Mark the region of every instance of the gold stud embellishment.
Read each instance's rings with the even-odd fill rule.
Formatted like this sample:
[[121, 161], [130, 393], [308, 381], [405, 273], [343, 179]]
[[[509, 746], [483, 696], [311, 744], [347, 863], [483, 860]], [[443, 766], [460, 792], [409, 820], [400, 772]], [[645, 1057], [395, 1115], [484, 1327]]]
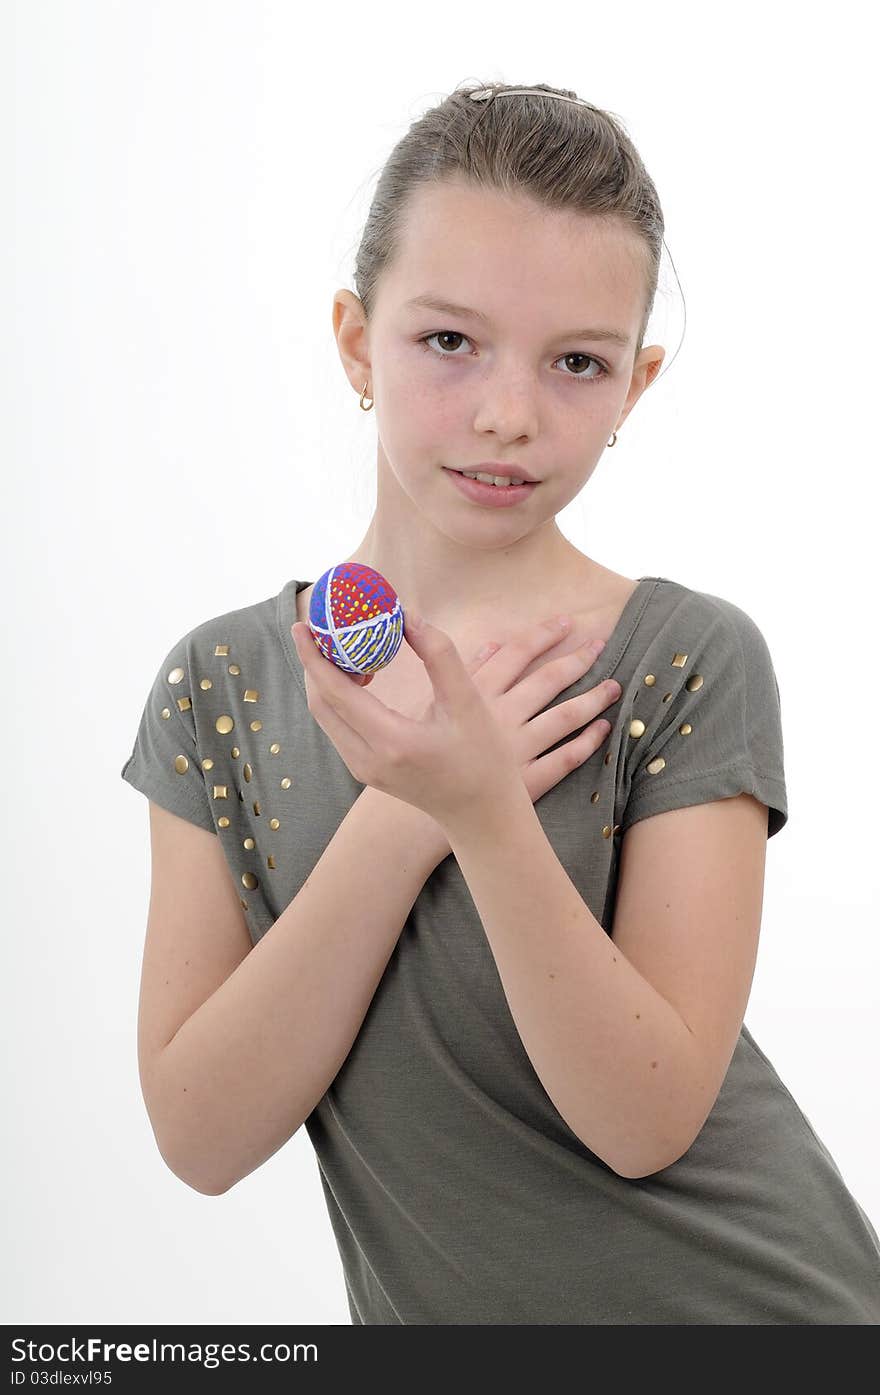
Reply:
[[665, 703], [669, 701], [672, 697], [672, 693], [668, 691], [664, 696], [662, 700]]
[[658, 756], [649, 762], [646, 767], [647, 771], [653, 775], [661, 772], [665, 767], [665, 760], [662, 756]]
[[243, 775], [246, 782], [250, 782], [252, 777], [252, 767], [250, 763], [245, 763], [243, 770]]
[[208, 771], [212, 769], [214, 763], [211, 758], [206, 758], [201, 762], [203, 771]]
[[686, 653], [676, 653], [671, 662], [672, 666], [683, 667], [687, 660], [688, 656]]
[[231, 755], [233, 759], [237, 759], [240, 755], [240, 749], [236, 746], [231, 747]]
[[228, 644], [217, 644], [215, 647], [214, 655], [220, 657], [228, 656], [229, 650], [229, 645]]
[[276, 865], [274, 855], [270, 854], [267, 858], [267, 866], [269, 869], [276, 870]]
[[253, 890], [257, 888], [259, 884], [258, 880], [254, 874], [248, 871], [242, 874], [241, 880], [246, 889]]
[[607, 825], [602, 828], [602, 837], [608, 839], [611, 835], [612, 830], [610, 826]]
[[180, 712], [188, 711], [191, 707], [191, 700], [188, 695], [177, 700], [177, 705]]
[[643, 680], [645, 685], [649, 687], [654, 686], [656, 682], [656, 677], [652, 674], [647, 674]]
[[187, 757], [180, 753], [175, 759], [174, 764], [174, 768], [177, 773], [182, 774], [186, 773], [189, 767], [189, 763]]
[[688, 691], [696, 691], [703, 685], [703, 677], [699, 674], [693, 674], [688, 679], [685, 686]]
[[169, 708], [166, 707], [161, 710], [161, 717], [166, 720], [170, 718], [171, 713]]
[[254, 801], [253, 806], [253, 811], [256, 816], [260, 816], [261, 812], [259, 804], [259, 801]]
[[233, 664], [228, 665], [228, 671], [230, 675], [234, 676], [238, 676], [241, 672], [240, 667], [235, 663], [231, 663]]
[[228, 798], [228, 786], [224, 784], [220, 785], [215, 784], [213, 787], [213, 799], [224, 799]]
[[272, 818], [270, 821], [270, 829], [277, 830], [280, 826], [280, 821], [276, 818]]
[[620, 823], [613, 826], [613, 834], [615, 835], [620, 832], [621, 827]]
[[281, 748], [279, 742], [274, 742], [270, 747], [270, 754], [276, 755], [279, 753]]
[[600, 796], [598, 791], [594, 791], [591, 796], [591, 803], [596, 804], [598, 801]]
[[255, 847], [255, 840], [251, 837], [247, 837], [243, 843], [243, 847], [248, 850], [253, 850]]
[[243, 701], [253, 703], [259, 700], [259, 690], [245, 690]]
[[202, 678], [200, 681], [200, 688], [205, 691], [212, 688], [212, 680], [209, 678]]
[[604, 762], [603, 762], [605, 766], [609, 765], [611, 760], [611, 755], [610, 751], [606, 753], [604, 758]]
[[221, 816], [218, 820], [218, 825], [222, 828], [229, 827], [230, 823], [230, 819], [226, 816]]
[[167, 681], [171, 684], [176, 684], [183, 680], [184, 674], [184, 669], [181, 667], [176, 667], [171, 670], [167, 676]]
[[281, 786], [283, 789], [287, 789], [291, 786], [291, 781], [289, 777], [284, 777], [281, 782]]
[[685, 722], [680, 725], [679, 730], [680, 735], [686, 735], [692, 733], [692, 727], [690, 723]]
[[629, 726], [629, 733], [630, 737], [637, 738], [644, 734], [646, 727], [644, 722], [640, 719], [634, 719]]
[[229, 733], [234, 728], [234, 720], [229, 714], [224, 714], [216, 719], [215, 728], [218, 733], [225, 734]]
[[262, 722], [258, 720], [250, 722], [250, 730], [254, 732], [259, 732], [262, 728]]

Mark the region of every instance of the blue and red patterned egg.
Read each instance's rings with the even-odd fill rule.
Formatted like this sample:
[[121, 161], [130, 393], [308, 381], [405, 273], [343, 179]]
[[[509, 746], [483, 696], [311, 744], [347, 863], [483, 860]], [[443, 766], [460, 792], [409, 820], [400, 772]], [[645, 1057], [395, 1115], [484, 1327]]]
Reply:
[[327, 570], [316, 582], [310, 600], [308, 622], [311, 633], [324, 656], [347, 672], [364, 675], [385, 667], [395, 656], [403, 639], [404, 613], [396, 591], [381, 573], [362, 563], [344, 562]]

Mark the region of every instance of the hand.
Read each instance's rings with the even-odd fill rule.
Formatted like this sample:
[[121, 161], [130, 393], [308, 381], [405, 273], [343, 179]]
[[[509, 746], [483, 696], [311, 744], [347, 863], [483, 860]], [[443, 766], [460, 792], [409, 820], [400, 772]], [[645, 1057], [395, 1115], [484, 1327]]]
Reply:
[[529, 720], [529, 716], [547, 704], [560, 690], [579, 679], [602, 650], [586, 646], [544, 666], [511, 689], [509, 684], [536, 656], [561, 638], [558, 628], [541, 625], [466, 669], [450, 636], [425, 622], [420, 632], [407, 622], [404, 637], [425, 665], [433, 692], [416, 719], [392, 711], [322, 656], [303, 621], [290, 628], [306, 673], [309, 709], [330, 738], [355, 779], [414, 805], [443, 825], [479, 801], [496, 799], [514, 779], [524, 781], [534, 801], [596, 750], [608, 731], [595, 721], [579, 739], [539, 760], [535, 757], [572, 730], [583, 726], [619, 696], [601, 686]]
[[[568, 636], [554, 619], [533, 624], [503, 645], [491, 644], [492, 653], [473, 662], [472, 679], [514, 748], [522, 779], [533, 803], [591, 756], [611, 731], [611, 724], [597, 714], [618, 701], [621, 690], [616, 680], [609, 680], [547, 710], [548, 705], [561, 691], [577, 682], [588, 671], [605, 648], [604, 640], [587, 641], [576, 649], [541, 666], [525, 678], [516, 679], [539, 656]], [[580, 735], [545, 755], [540, 754], [583, 726]]]

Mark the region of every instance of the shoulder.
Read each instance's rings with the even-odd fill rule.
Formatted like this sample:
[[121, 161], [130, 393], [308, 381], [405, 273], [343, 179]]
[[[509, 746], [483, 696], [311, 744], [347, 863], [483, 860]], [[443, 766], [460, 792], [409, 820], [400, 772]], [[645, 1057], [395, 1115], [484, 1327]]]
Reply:
[[277, 595], [252, 604], [218, 613], [198, 623], [176, 639], [169, 650], [166, 661], [171, 665], [196, 662], [203, 663], [209, 659], [227, 659], [231, 664], [239, 663], [242, 658], [252, 661], [264, 655], [267, 648], [277, 641]]
[[750, 611], [727, 598], [662, 578], [650, 596], [640, 631], [643, 638], [634, 656], [622, 711], [626, 736], [622, 773], [624, 833], [635, 821], [687, 805], [723, 800], [747, 792], [770, 808], [769, 836], [779, 830], [787, 819], [780, 693], [773, 663], [763, 632]]
[[659, 578], [651, 609], [654, 635], [664, 641], [670, 639], [682, 642], [679, 646], [690, 646], [689, 653], [698, 648], [701, 653], [726, 651], [747, 665], [756, 658], [765, 662], [770, 656], [765, 635], [752, 613], [728, 598], [690, 587], [685, 584], [665, 578]]
[[222, 709], [220, 716], [228, 712], [230, 701], [258, 702], [269, 691], [280, 690], [287, 662], [278, 630], [278, 598], [274, 596], [249, 605], [217, 613], [191, 627], [173, 641], [154, 674], [153, 694], [165, 711], [173, 708], [196, 735], [205, 721], [214, 721], [218, 702]]

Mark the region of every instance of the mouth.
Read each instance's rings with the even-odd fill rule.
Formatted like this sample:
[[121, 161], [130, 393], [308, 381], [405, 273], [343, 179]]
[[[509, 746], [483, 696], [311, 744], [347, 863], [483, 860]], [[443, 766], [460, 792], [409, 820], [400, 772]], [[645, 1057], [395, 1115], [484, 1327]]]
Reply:
[[459, 493], [475, 505], [490, 509], [514, 506], [527, 498], [538, 485], [538, 481], [525, 481], [521, 483], [498, 485], [471, 478], [463, 472], [449, 467], [443, 467]]
[[[474, 477], [476, 472], [465, 473], [461, 470], [457, 470], [451, 467], [443, 467], [447, 472], [469, 480], [474, 483], [484, 484], [489, 488], [495, 488], [501, 490], [508, 488], [516, 488], [522, 486], [534, 487], [539, 482], [528, 478], [514, 475], [506, 477], [500, 475], [494, 476], [491, 484], [484, 480], [478, 480]], [[504, 484], [497, 484], [493, 481], [504, 478]], [[492, 472], [486, 471], [479, 472], [486, 475]], [[517, 483], [513, 483], [514, 479]]]

